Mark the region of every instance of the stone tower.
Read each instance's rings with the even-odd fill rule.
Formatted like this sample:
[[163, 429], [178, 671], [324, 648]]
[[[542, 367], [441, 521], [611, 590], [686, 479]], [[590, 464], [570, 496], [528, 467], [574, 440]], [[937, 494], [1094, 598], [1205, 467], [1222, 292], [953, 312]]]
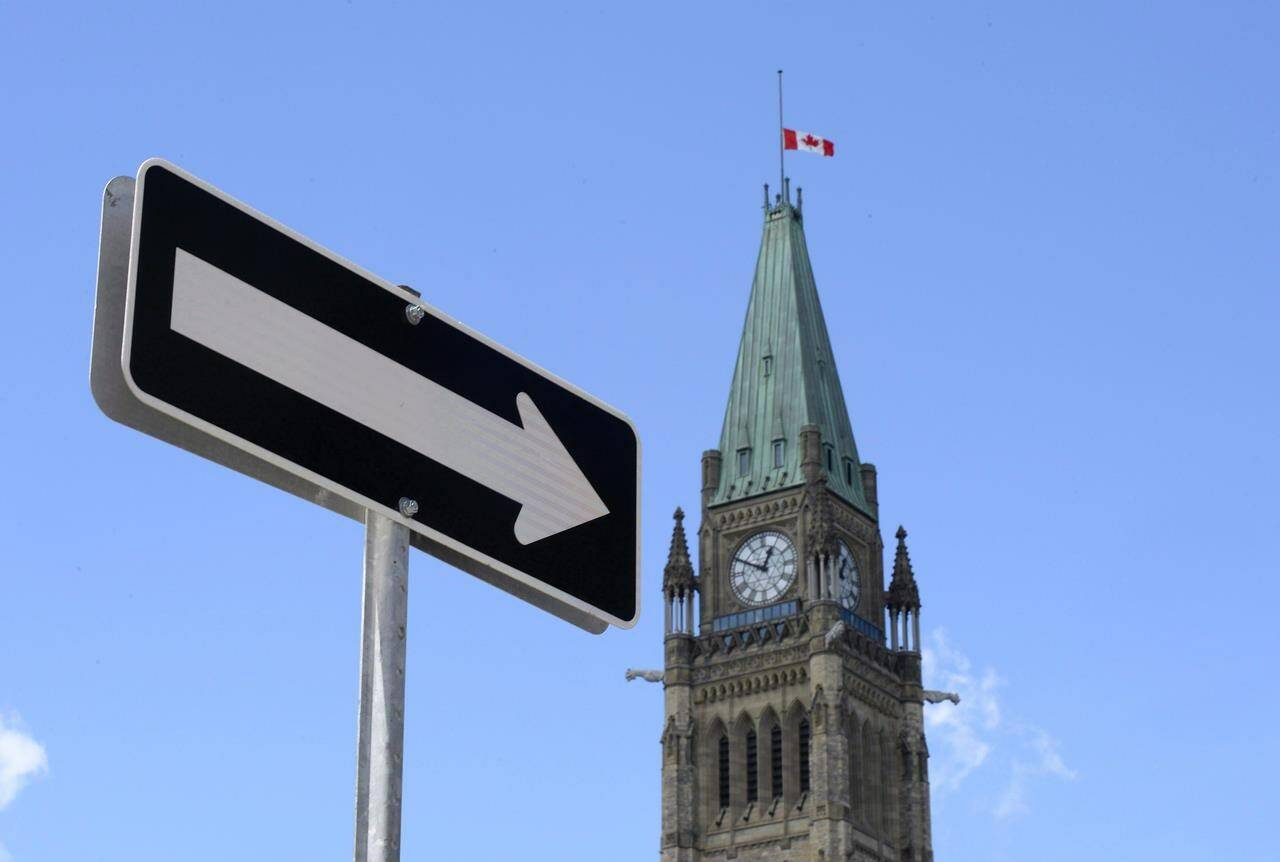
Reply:
[[719, 445], [702, 455], [701, 524], [697, 534], [698, 570], [695, 574], [679, 509], [664, 577], [665, 641], [661, 859], [665, 862], [881, 860], [932, 861], [927, 754], [923, 730], [918, 592], [901, 527], [890, 588], [885, 590], [875, 468], [858, 455], [804, 239], [802, 209], [786, 195], [769, 204], [767, 188], [764, 231]]

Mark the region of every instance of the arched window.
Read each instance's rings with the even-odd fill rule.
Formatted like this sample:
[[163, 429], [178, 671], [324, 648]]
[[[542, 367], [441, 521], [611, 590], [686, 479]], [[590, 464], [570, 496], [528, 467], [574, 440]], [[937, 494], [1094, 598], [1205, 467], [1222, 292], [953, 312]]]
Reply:
[[810, 789], [810, 723], [806, 717], [800, 721], [798, 735], [799, 763], [800, 770], [799, 775], [800, 792], [807, 793]]
[[859, 724], [856, 716], [851, 719], [849, 738], [849, 772], [851, 805], [855, 822], [860, 822], [864, 820], [861, 767], [861, 754]]
[[775, 723], [770, 732], [771, 791], [774, 798], [783, 796], [782, 734], [781, 727]]
[[863, 783], [863, 803], [864, 821], [870, 829], [874, 829], [878, 823], [878, 790], [876, 784], [877, 770], [875, 766], [877, 759], [877, 755], [875, 751], [871, 724], [868, 720], [863, 727], [861, 743], [861, 776]]
[[719, 806], [722, 810], [730, 806], [730, 770], [729, 741], [727, 736], [721, 736], [718, 743], [718, 776]]
[[891, 746], [885, 734], [881, 731], [879, 743], [879, 747], [881, 755], [880, 765], [880, 788], [881, 794], [880, 815], [880, 822], [881, 834], [886, 841], [893, 843], [894, 821], [894, 813], [892, 784], [894, 775], [891, 766], [892, 761]]
[[749, 730], [746, 737], [747, 803], [757, 802], [758, 798], [759, 783], [758, 778], [758, 760], [757, 735], [754, 730]]
[[809, 780], [810, 721], [802, 702], [797, 697], [787, 709], [782, 724], [783, 797], [789, 809], [795, 809], [796, 805], [808, 806], [807, 797]]

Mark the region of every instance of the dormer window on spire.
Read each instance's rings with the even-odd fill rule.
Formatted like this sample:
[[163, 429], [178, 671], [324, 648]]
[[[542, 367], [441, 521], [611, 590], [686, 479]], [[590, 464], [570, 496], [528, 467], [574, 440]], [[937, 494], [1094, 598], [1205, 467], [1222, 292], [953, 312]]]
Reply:
[[765, 355], [762, 359], [762, 374], [765, 378], [771, 376], [773, 365], [773, 359], [772, 355]]
[[785, 462], [785, 450], [786, 442], [784, 438], [773, 441], [773, 467], [776, 469], [783, 467]]
[[738, 476], [744, 476], [749, 475], [751, 463], [751, 451], [749, 447], [738, 449]]

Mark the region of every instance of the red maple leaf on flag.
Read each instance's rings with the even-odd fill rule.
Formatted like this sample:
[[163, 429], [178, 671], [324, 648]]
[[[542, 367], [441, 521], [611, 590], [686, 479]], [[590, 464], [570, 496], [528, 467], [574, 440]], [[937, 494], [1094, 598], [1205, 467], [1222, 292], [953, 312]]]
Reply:
[[812, 147], [816, 147], [821, 141], [815, 137], [811, 134], [807, 134], [803, 141], [806, 146]]

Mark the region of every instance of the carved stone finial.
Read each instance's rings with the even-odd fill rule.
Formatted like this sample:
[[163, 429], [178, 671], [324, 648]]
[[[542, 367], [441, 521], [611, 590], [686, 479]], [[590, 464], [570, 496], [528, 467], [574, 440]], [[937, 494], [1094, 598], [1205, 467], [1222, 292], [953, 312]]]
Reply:
[[890, 586], [886, 598], [886, 604], [889, 609], [919, 610], [920, 606], [919, 590], [915, 580], [906, 543], [907, 531], [900, 525], [895, 535], [898, 541]]
[[696, 580], [688, 549], [688, 544], [683, 524], [684, 514], [681, 508], [677, 508], [673, 514], [674, 524], [668, 560], [664, 572], [664, 590], [669, 592], [673, 590], [680, 592], [696, 590]]

